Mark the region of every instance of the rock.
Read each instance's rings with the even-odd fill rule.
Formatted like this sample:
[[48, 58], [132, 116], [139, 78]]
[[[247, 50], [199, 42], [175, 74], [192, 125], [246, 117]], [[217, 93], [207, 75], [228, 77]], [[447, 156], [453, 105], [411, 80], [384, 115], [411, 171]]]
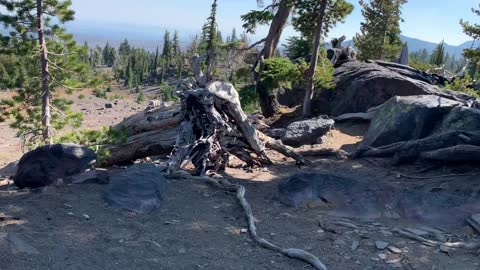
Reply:
[[479, 234], [480, 232], [480, 213], [476, 214], [471, 215], [471, 217], [467, 219], [467, 221]]
[[243, 233], [247, 233], [248, 231], [248, 229], [244, 228], [240, 229], [240, 232]]
[[387, 255], [383, 253], [379, 253], [381, 254], [378, 254], [378, 257], [382, 260], [386, 260], [387, 259]]
[[93, 169], [95, 170], [91, 170], [80, 173], [67, 178], [67, 181], [73, 184], [86, 184], [90, 183], [103, 184], [108, 184], [110, 180], [109, 175], [107, 170], [99, 169]]
[[160, 207], [166, 187], [166, 178], [161, 174], [159, 169], [153, 164], [145, 163], [143, 164], [136, 164], [116, 175], [111, 176], [111, 180], [103, 193], [103, 197], [106, 202], [114, 206], [129, 210], [138, 213], [148, 213], [152, 212]]
[[334, 120], [330, 119], [326, 116], [321, 116], [319, 117], [301, 121], [294, 122], [288, 125], [285, 131], [285, 135], [281, 139], [283, 143], [296, 147], [307, 144], [315, 144], [318, 137], [325, 135], [328, 131], [332, 129], [334, 125]]
[[94, 151], [86, 147], [73, 144], [55, 144], [40, 147], [23, 155], [19, 162], [17, 171], [14, 177], [14, 183], [20, 188], [36, 188], [52, 184], [59, 178], [65, 179], [69, 176], [82, 172], [94, 165], [96, 160], [96, 155]]
[[387, 248], [387, 249], [393, 253], [398, 254], [402, 253], [403, 251], [400, 249], [394, 246], [389, 245]]
[[436, 127], [434, 133], [444, 133], [449, 131], [460, 130], [472, 131], [476, 131], [480, 130], [480, 110], [475, 108], [470, 108], [461, 106], [463, 107], [456, 107], [451, 110]]
[[265, 134], [271, 137], [276, 139], [280, 139], [285, 136], [286, 130], [287, 129], [281, 128], [277, 128], [275, 129], [269, 129], [265, 131]]
[[388, 243], [384, 241], [375, 241], [375, 245], [377, 249], [382, 250], [383, 250], [389, 246], [389, 243]]
[[367, 63], [355, 61], [349, 61], [334, 70], [334, 74], [336, 87], [334, 91], [323, 91], [316, 94], [312, 102], [312, 107], [318, 109], [320, 113], [336, 116], [348, 113], [366, 112], [370, 108], [384, 103], [390, 99], [396, 96], [427, 95], [434, 95], [454, 100], [458, 100], [467, 103], [474, 98], [464, 94], [452, 91], [443, 90], [432, 84], [432, 80], [420, 71], [392, 63], [380, 65], [376, 63]]
[[351, 249], [353, 251], [354, 251], [358, 249], [360, 243], [358, 242], [360, 241], [355, 240], [352, 242]]
[[432, 131], [436, 123], [454, 107], [462, 104], [459, 102], [431, 95], [421, 95], [423, 96], [394, 97], [384, 104], [376, 113], [364, 138], [359, 147], [361, 149], [372, 147], [377, 147], [397, 142], [423, 138], [429, 135]]
[[114, 107], [114, 104], [112, 103], [105, 103], [105, 105], [104, 105], [106, 109], [109, 109]]
[[8, 233], [6, 237], [7, 241], [9, 241], [11, 245], [13, 253], [25, 253], [29, 254], [34, 255], [40, 254], [40, 252], [34, 247], [25, 241], [21, 239], [14, 234], [12, 233]]

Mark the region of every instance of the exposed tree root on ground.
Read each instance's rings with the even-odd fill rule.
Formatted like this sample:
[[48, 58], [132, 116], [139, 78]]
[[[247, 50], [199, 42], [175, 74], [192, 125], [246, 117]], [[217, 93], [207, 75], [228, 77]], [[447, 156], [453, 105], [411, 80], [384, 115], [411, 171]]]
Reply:
[[316, 269], [323, 270], [327, 270], [327, 267], [314, 255], [301, 249], [291, 248], [283, 248], [268, 241], [258, 235], [253, 212], [249, 203], [245, 198], [245, 194], [246, 190], [244, 186], [230, 183], [227, 179], [221, 177], [219, 178], [214, 178], [206, 176], [193, 176], [184, 171], [176, 171], [169, 175], [169, 177], [176, 178], [190, 178], [190, 179], [203, 181], [219, 189], [235, 193], [236, 197], [244, 212], [248, 225], [250, 235], [254, 242], [262, 247], [279, 253], [285, 256], [301, 260], [311, 264]]

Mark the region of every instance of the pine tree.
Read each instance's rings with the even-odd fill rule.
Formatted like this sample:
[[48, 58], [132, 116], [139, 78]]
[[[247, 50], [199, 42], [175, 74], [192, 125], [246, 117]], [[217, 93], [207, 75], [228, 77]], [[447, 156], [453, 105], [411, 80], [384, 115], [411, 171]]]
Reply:
[[430, 62], [432, 65], [441, 66], [444, 64], [445, 58], [445, 45], [443, 39], [437, 46], [432, 54]]
[[362, 13], [366, 22], [361, 22], [361, 33], [356, 35], [353, 39], [356, 47], [359, 49], [361, 59], [376, 59], [393, 61], [397, 56], [403, 45], [399, 36], [400, 32], [401, 10], [401, 6], [408, 1], [406, 0], [372, 0], [368, 3], [363, 0], [360, 0], [360, 4], [363, 8]]
[[165, 31], [164, 38], [164, 43], [163, 47], [162, 56], [167, 62], [169, 65], [172, 55], [172, 46], [170, 38], [170, 34], [169, 31]]
[[[18, 66], [22, 74], [22, 79], [16, 81], [16, 91], [17, 95], [14, 99], [14, 108], [9, 115], [15, 118], [11, 126], [19, 130], [17, 134], [34, 143], [41, 137], [44, 143], [52, 143], [54, 132], [68, 125], [78, 126], [81, 122], [82, 114], [74, 113], [70, 110], [70, 101], [56, 97], [55, 91], [59, 86], [71, 90], [86, 84], [80, 80], [85, 79], [88, 71], [87, 66], [81, 61], [80, 56], [86, 54], [85, 48], [77, 46], [71, 35], [59, 25], [74, 19], [74, 12], [70, 9], [71, 1], [50, 0], [46, 1], [40, 0], [19, 0], [17, 1], [0, 1], [0, 7], [9, 11], [5, 14], [1, 14], [0, 21], [6, 28], [10, 30], [7, 43], [2, 47], [19, 58]], [[4, 35], [0, 34], [0, 40], [6, 40]]]
[[[464, 33], [472, 38], [476, 41], [480, 39], [480, 25], [478, 24], [471, 24], [467, 21], [461, 20], [460, 23], [463, 29]], [[464, 52], [464, 56], [468, 59], [472, 60], [477, 61], [480, 59], [480, 48], [471, 48], [469, 49], [465, 49]], [[480, 16], [480, 9], [476, 9], [472, 8], [471, 11], [477, 15]]]
[[173, 39], [172, 52], [174, 57], [178, 57], [180, 55], [181, 51], [179, 40], [178, 31], [176, 31], [175, 30]]
[[238, 41], [237, 33], [236, 32], [236, 28], [233, 28], [232, 31], [230, 38], [230, 42], [234, 42]]

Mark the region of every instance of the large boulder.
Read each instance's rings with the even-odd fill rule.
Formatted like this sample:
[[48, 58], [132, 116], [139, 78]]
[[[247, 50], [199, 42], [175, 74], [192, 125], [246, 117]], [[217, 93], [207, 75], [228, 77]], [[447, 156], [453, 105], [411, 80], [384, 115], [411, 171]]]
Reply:
[[116, 175], [111, 176], [110, 181], [103, 194], [103, 199], [108, 203], [113, 206], [139, 213], [149, 213], [159, 208], [161, 205], [166, 188], [166, 178], [161, 174], [161, 170], [153, 164], [136, 164], [132, 166]]
[[14, 178], [14, 183], [20, 188], [35, 188], [52, 184], [58, 179], [73, 175], [84, 171], [90, 168], [95, 164], [96, 158], [95, 152], [87, 147], [73, 144], [55, 144], [40, 147], [23, 155], [18, 164], [18, 168]]
[[285, 130], [285, 132], [281, 138], [281, 141], [285, 144], [296, 147], [307, 144], [315, 144], [318, 137], [325, 135], [328, 131], [332, 129], [334, 125], [334, 120], [330, 119], [326, 116], [318, 116], [320, 117], [294, 122], [289, 124]]
[[289, 206], [296, 207], [322, 208], [333, 216], [342, 216], [354, 218], [364, 218], [377, 219], [392, 218], [396, 219], [400, 218], [437, 226], [441, 228], [460, 228], [464, 226], [466, 218], [480, 211], [480, 201], [476, 198], [469, 197], [462, 193], [446, 192], [427, 192], [400, 188], [375, 181], [366, 181], [366, 179], [359, 179], [323, 173], [299, 173], [280, 180], [278, 187], [278, 197], [281, 202]]
[[437, 126], [434, 133], [443, 133], [456, 130], [479, 131], [480, 129], [480, 110], [475, 108], [463, 107], [455, 107], [449, 112]]
[[336, 68], [334, 73], [336, 86], [335, 91], [322, 91], [317, 93], [313, 101], [312, 106], [316, 112], [336, 116], [348, 113], [365, 112], [370, 108], [382, 104], [395, 96], [428, 95], [435, 95], [453, 100], [460, 101], [465, 104], [471, 102], [475, 99], [467, 95], [453, 91], [443, 90], [428, 82], [430, 80], [422, 72], [392, 64], [393, 65], [380, 65], [376, 63], [366, 63], [355, 61], [349, 61]]
[[423, 95], [419, 96], [395, 97], [391, 99], [379, 108], [372, 120], [369, 128], [364, 138], [359, 147], [361, 149], [365, 149], [371, 147], [377, 147], [397, 142], [423, 138], [430, 134], [437, 124], [453, 107], [462, 105], [462, 103], [432, 95]]

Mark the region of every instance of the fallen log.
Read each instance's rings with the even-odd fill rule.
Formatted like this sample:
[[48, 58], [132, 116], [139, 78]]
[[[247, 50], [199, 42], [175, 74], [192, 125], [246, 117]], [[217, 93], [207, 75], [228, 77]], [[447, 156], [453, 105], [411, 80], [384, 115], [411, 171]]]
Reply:
[[156, 110], [150, 111], [144, 111], [126, 118], [121, 122], [114, 127], [114, 129], [118, 130], [122, 129], [130, 136], [138, 134], [145, 132], [167, 128], [176, 127], [181, 117], [180, 112], [182, 108], [178, 105], [170, 107], [162, 108]]
[[106, 160], [106, 165], [123, 165], [128, 164], [136, 160], [150, 156], [161, 155], [167, 155], [172, 150], [175, 143], [175, 137], [178, 131], [178, 126], [173, 127], [150, 131], [134, 135], [128, 138], [126, 143], [109, 147], [109, 154]]

